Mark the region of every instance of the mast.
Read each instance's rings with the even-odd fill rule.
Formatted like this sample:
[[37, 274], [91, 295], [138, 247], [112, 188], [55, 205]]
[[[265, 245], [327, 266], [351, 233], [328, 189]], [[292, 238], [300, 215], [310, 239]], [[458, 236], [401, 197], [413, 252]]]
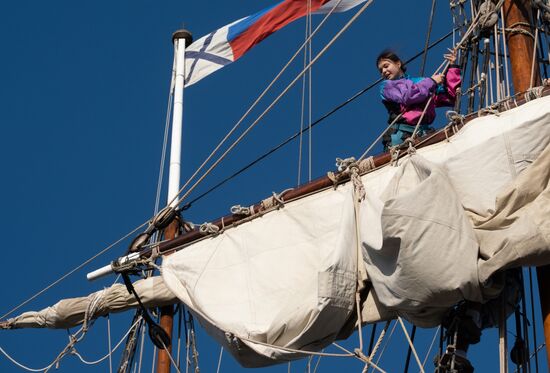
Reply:
[[[183, 98], [185, 67], [185, 49], [192, 41], [192, 34], [185, 30], [177, 30], [172, 37], [175, 54], [175, 65], [174, 104], [172, 121], [171, 144], [168, 189], [167, 204], [173, 207], [177, 206], [178, 200], [177, 198], [180, 186], [181, 154], [182, 132], [183, 106]], [[174, 305], [170, 305], [160, 308], [160, 325], [170, 337], [172, 339]], [[170, 344], [165, 350], [158, 350], [157, 373], [170, 373], [171, 367], [171, 363], [170, 354], [172, 349]], [[174, 239], [177, 235], [179, 223], [175, 220], [168, 226], [164, 232], [164, 239]]]
[[[532, 15], [530, 1], [524, 0], [505, 0], [504, 5], [505, 23], [507, 28], [518, 30], [519, 31], [508, 34], [508, 41], [509, 51], [512, 69], [512, 76], [515, 93], [523, 92], [534, 86], [540, 85], [540, 73], [537, 64], [533, 64], [534, 53], [534, 43], [532, 35], [532, 31], [536, 25], [531, 25]], [[550, 265], [537, 267], [537, 276], [539, 288], [539, 293], [545, 338], [548, 364], [550, 364]]]

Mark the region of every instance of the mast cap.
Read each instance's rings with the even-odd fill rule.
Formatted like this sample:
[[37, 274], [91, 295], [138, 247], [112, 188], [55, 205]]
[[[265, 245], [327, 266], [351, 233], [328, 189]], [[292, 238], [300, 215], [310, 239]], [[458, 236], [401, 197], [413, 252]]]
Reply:
[[180, 29], [173, 33], [172, 38], [172, 40], [173, 44], [175, 40], [178, 39], [185, 39], [186, 44], [184, 45], [188, 46], [193, 42], [193, 38], [191, 33], [188, 31], [184, 29]]

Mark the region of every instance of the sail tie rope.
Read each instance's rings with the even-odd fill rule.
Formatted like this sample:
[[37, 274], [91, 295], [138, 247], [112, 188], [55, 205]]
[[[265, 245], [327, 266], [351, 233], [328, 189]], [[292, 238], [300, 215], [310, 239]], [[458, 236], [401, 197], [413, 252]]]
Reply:
[[389, 149], [391, 159], [390, 161], [390, 165], [395, 167], [398, 166], [398, 161], [400, 157], [401, 150], [400, 150], [399, 146], [394, 146]]
[[275, 207], [279, 208], [280, 207], [284, 207], [285, 202], [283, 197], [285, 193], [289, 192], [290, 191], [294, 189], [292, 188], [288, 188], [279, 193], [273, 192], [272, 191], [272, 196], [265, 199], [261, 201], [261, 206], [263, 210], [265, 210], [270, 209]]
[[217, 235], [219, 232], [220, 234], [220, 228], [216, 225], [210, 222], [206, 222], [202, 224], [201, 223], [199, 230], [201, 234], [206, 235], [211, 235], [209, 234]]
[[239, 205], [233, 205], [230, 210], [231, 214], [236, 215], [249, 216], [254, 214], [254, 206], [246, 207]]

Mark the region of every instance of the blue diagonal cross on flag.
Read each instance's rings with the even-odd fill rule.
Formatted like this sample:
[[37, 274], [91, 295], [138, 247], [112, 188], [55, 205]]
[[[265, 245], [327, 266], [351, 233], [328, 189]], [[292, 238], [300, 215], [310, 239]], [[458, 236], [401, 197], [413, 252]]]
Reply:
[[309, 10], [313, 13], [344, 12], [367, 0], [285, 0], [275, 5], [250, 16], [241, 19], [223, 27], [197, 40], [188, 47], [185, 54], [185, 67], [186, 71], [185, 86], [189, 86], [224, 66], [236, 60], [258, 43], [274, 32], [280, 29], [293, 21], [306, 15]]

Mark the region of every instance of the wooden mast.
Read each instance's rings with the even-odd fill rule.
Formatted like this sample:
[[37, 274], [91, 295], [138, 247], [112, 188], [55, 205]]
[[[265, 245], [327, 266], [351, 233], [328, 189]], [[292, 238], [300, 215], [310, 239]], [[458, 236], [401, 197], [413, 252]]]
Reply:
[[[505, 0], [504, 4], [505, 24], [507, 28], [518, 31], [508, 33], [508, 44], [512, 70], [512, 77], [515, 92], [523, 92], [534, 86], [540, 86], [540, 75], [538, 66], [535, 62], [535, 67], [532, 71], [534, 53], [534, 35], [533, 31], [534, 27], [526, 26], [531, 24], [532, 14], [530, 6], [531, 1], [523, 0]], [[550, 365], [550, 281], [550, 266], [545, 266], [537, 267], [537, 276], [539, 288], [539, 295], [544, 326], [545, 338], [548, 364]]]

